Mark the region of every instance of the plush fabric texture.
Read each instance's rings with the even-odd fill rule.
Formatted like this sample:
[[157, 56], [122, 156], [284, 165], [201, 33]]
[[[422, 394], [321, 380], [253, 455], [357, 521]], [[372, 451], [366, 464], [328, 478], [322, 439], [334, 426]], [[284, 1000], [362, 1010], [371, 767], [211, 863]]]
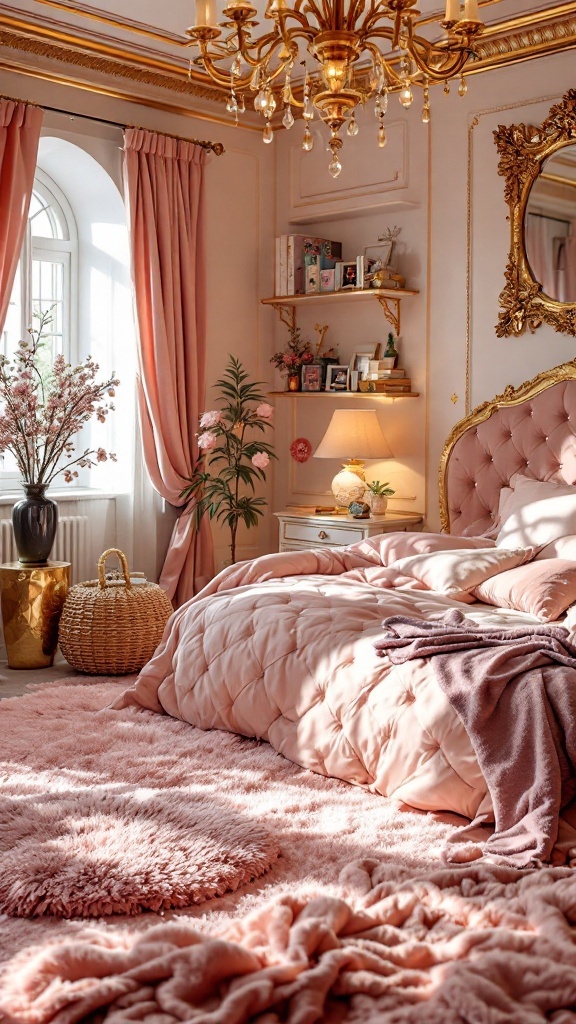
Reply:
[[175, 746], [166, 729], [168, 748], [150, 746], [148, 725], [140, 713], [130, 709], [123, 715], [92, 709], [95, 692], [81, 685], [69, 689], [71, 707], [63, 706], [62, 690], [48, 688], [40, 694], [0, 702], [2, 785], [0, 796], [0, 913], [23, 917], [50, 915], [65, 917], [136, 913], [200, 903], [265, 873], [279, 854], [278, 843], [263, 822], [238, 810], [224, 791], [209, 798], [198, 784], [207, 768], [194, 752], [194, 731], [190, 729]]
[[516, 481], [512, 492], [504, 503], [499, 518], [500, 526], [496, 538], [496, 545], [508, 548], [518, 546], [535, 546], [546, 545], [562, 536], [576, 533], [576, 487], [558, 484], [553, 482], [543, 482], [520, 476]]
[[509, 550], [502, 548], [489, 547], [470, 550], [459, 548], [447, 551], [440, 550], [423, 554], [416, 554], [393, 562], [390, 568], [406, 576], [411, 576], [425, 585], [429, 589], [453, 597], [471, 590], [495, 574], [520, 565], [533, 556], [533, 549], [523, 549]]
[[498, 573], [474, 588], [472, 594], [479, 600], [492, 605], [513, 609], [533, 615], [543, 622], [552, 622], [560, 618], [576, 599], [576, 562], [561, 558], [549, 558], [545, 560], [536, 560], [530, 563]]
[[[382, 619], [398, 613], [423, 619], [440, 619], [448, 609], [460, 606], [445, 595], [393, 586], [394, 577], [400, 583], [407, 578], [383, 564], [383, 551], [408, 542], [378, 537], [347, 548], [284, 552], [227, 568], [204, 591], [176, 613], [157, 653], [116, 706], [134, 705], [169, 714], [205, 729], [221, 729], [268, 740], [277, 751], [306, 768], [369, 788], [420, 809], [449, 810], [473, 818], [480, 812], [491, 813], [490, 797], [464, 727], [438, 685], [431, 668], [423, 662], [399, 667], [374, 656], [373, 642], [381, 633]], [[518, 625], [520, 613], [497, 610], [477, 603], [470, 607], [471, 621]]]
[[[551, 481], [561, 484], [576, 485], [576, 379], [557, 383], [518, 405], [496, 408], [486, 420], [476, 423], [460, 437], [451, 450], [446, 478], [450, 534], [467, 534], [471, 529], [476, 536], [490, 532], [498, 518], [500, 492], [518, 472], [539, 481]], [[515, 541], [505, 545], [513, 547], [523, 545], [524, 541]]]
[[[398, 665], [425, 658], [431, 661], [438, 683], [465, 724], [493, 801], [496, 831], [478, 851], [510, 866], [529, 867], [549, 859], [557, 836], [561, 807], [570, 802], [576, 793], [576, 647], [569, 641], [567, 629], [557, 626], [533, 625], [512, 630], [474, 628], [461, 612], [455, 609], [448, 612], [440, 623], [424, 622], [399, 615], [383, 621], [384, 636], [374, 643], [377, 653]], [[460, 842], [484, 820], [481, 815], [453, 841]], [[576, 833], [568, 854], [571, 864], [576, 863]], [[447, 858], [460, 860], [460, 849]]]
[[572, 562], [576, 562], [576, 535], [572, 534], [557, 538], [545, 546], [540, 548], [535, 556], [535, 560], [541, 560], [557, 558], [565, 559]]
[[[192, 752], [205, 772], [193, 774], [197, 790], [209, 800], [224, 795], [236, 809], [273, 825], [283, 855], [259, 881], [202, 906], [121, 920], [0, 919], [0, 957], [4, 962], [0, 1005], [9, 1024], [73, 1024], [77, 1021], [148, 1021], [229, 1024], [283, 1021], [330, 1024], [462, 1024], [463, 1020], [504, 1024], [573, 1024], [576, 995], [576, 958], [572, 936], [576, 922], [576, 878], [570, 869], [559, 867], [527, 872], [479, 862], [446, 868], [438, 856], [457, 819], [412, 811], [364, 790], [302, 770], [276, 754], [271, 747], [221, 732], [202, 733], [170, 717], [140, 712], [137, 722], [152, 765], [168, 766]], [[79, 704], [77, 722], [113, 699], [123, 684], [64, 687], [51, 696], [50, 717]], [[131, 713], [103, 713], [108, 747], [121, 753]]]

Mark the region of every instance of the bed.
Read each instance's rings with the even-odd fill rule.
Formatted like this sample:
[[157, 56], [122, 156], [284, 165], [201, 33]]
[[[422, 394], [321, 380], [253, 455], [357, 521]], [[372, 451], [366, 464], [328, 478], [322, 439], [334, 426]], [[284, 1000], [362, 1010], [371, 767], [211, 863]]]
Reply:
[[[154, 657], [116, 706], [136, 705], [176, 717], [202, 729], [222, 729], [267, 741], [281, 754], [305, 768], [361, 786], [422, 811], [452, 811], [471, 820], [472, 826], [454, 845], [453, 860], [467, 860], [483, 855], [522, 867], [563, 855], [571, 861], [576, 855], [575, 833], [559, 821], [559, 811], [573, 798], [576, 757], [576, 647], [572, 647], [572, 608], [576, 598], [576, 364], [575, 360], [550, 370], [478, 407], [453, 429], [442, 454], [439, 478], [442, 533], [390, 533], [344, 548], [278, 553], [228, 567], [172, 617]], [[462, 672], [483, 677], [489, 701], [496, 658], [502, 676], [502, 654], [513, 660], [492, 717], [477, 736], [478, 709], [462, 708]], [[468, 651], [479, 633], [485, 648], [490, 634], [491, 663], [486, 650], [463, 655], [464, 635]], [[473, 829], [495, 819], [495, 833], [486, 841]], [[536, 711], [526, 703], [539, 686]], [[463, 649], [450, 657], [450, 644]]]

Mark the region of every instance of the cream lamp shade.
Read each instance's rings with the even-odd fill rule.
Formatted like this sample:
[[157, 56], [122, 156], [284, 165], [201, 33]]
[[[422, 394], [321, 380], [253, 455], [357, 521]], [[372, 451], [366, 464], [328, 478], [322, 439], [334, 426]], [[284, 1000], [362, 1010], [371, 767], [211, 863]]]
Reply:
[[337, 506], [348, 507], [352, 501], [362, 500], [366, 487], [364, 472], [364, 460], [369, 459], [381, 460], [394, 458], [393, 453], [381, 427], [375, 410], [340, 409], [333, 412], [329, 426], [313, 455], [320, 458], [348, 459], [342, 468], [333, 479], [331, 487]]

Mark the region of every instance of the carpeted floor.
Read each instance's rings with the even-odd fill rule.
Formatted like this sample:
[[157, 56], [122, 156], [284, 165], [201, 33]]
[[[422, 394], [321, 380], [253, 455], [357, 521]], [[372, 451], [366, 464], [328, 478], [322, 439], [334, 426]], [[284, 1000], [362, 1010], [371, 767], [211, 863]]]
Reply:
[[4, 961], [2, 1003], [7, 1019], [28, 1024], [70, 1024], [78, 1020], [190, 1022], [196, 1024], [352, 1022], [356, 1024], [524, 1024], [576, 1022], [576, 876], [567, 868], [522, 872], [481, 863], [446, 868], [439, 853], [455, 819], [399, 809], [380, 796], [298, 769], [266, 745], [218, 732], [203, 733], [173, 719], [146, 712], [99, 710], [125, 686], [125, 682], [73, 681], [46, 687], [35, 695], [0, 703], [0, 735], [9, 737], [22, 710], [38, 740], [37, 748], [21, 746], [17, 757], [0, 748], [1, 776], [28, 775], [31, 795], [45, 782], [53, 796], [55, 772], [70, 793], [116, 786], [120, 769], [145, 800], [168, 779], [181, 779], [208, 806], [248, 819], [274, 837], [281, 854], [264, 875], [232, 892], [190, 908], [97, 920], [1, 917], [0, 944]]

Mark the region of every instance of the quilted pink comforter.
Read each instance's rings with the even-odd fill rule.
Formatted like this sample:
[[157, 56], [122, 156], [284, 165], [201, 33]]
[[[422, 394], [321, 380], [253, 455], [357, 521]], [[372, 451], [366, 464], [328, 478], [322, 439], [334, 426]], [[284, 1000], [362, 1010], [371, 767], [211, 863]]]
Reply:
[[[266, 740], [280, 753], [305, 768], [363, 786], [420, 809], [453, 811], [471, 817], [492, 812], [489, 795], [466, 731], [438, 685], [425, 658], [398, 666], [376, 656], [372, 642], [382, 633], [381, 621], [392, 614], [439, 619], [450, 608], [459, 607], [478, 622], [508, 621], [492, 608], [458, 604], [392, 572], [387, 566], [406, 553], [407, 534], [389, 534], [344, 549], [321, 549], [270, 555], [225, 569], [200, 593], [173, 615], [155, 656], [116, 706], [134, 704], [170, 714], [203, 729], [222, 729]], [[413, 534], [415, 550], [428, 550], [436, 535]], [[482, 543], [447, 537], [446, 546], [478, 546]], [[518, 625], [518, 613], [509, 613], [508, 620]]]

